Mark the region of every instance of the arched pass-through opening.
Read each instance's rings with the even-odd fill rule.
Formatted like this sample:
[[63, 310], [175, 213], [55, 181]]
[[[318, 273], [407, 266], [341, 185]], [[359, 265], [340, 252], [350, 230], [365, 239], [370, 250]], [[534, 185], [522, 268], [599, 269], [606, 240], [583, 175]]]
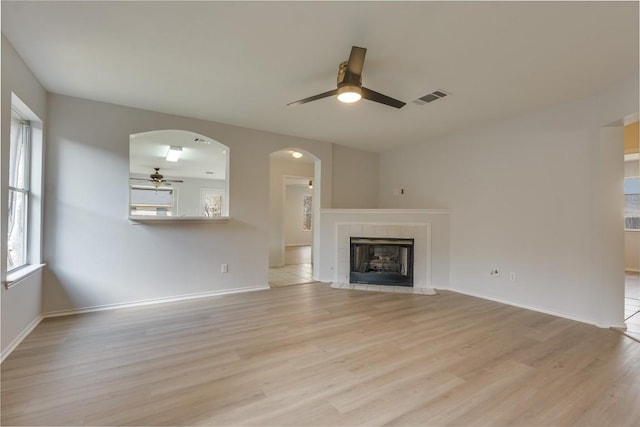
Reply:
[[313, 277], [314, 258], [318, 255], [317, 246], [319, 229], [318, 224], [321, 188], [320, 169], [320, 161], [315, 155], [297, 148], [278, 150], [270, 155], [270, 229], [269, 252], [269, 283], [271, 287], [286, 286], [311, 282]]
[[199, 217], [229, 217], [229, 147], [209, 137], [185, 130], [158, 130], [130, 135], [129, 154], [129, 216], [137, 218], [144, 217], [168, 217], [181, 219]]

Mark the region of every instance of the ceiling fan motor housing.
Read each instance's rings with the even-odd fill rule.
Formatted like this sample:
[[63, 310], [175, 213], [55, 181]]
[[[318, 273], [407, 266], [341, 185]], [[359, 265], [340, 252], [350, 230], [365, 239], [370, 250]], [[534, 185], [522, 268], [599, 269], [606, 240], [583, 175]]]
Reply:
[[164, 176], [159, 173], [159, 168], [153, 168], [156, 170], [150, 176], [151, 179], [155, 181], [162, 181], [163, 177]]
[[354, 74], [348, 71], [348, 62], [344, 60], [339, 66], [339, 70], [337, 80], [337, 84], [338, 88], [345, 86], [354, 86], [361, 87], [362, 83], [361, 75]]

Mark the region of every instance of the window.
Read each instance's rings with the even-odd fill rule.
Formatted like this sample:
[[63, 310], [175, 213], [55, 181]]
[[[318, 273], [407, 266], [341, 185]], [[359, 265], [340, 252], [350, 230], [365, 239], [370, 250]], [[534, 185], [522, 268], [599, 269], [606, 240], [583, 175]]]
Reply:
[[625, 207], [624, 211], [625, 223], [625, 229], [630, 230], [640, 230], [640, 177], [626, 177], [624, 183]]
[[303, 228], [302, 226], [303, 231], [311, 231], [312, 227], [312, 195], [304, 195], [303, 198]]
[[30, 153], [31, 131], [30, 122], [15, 111], [12, 111], [11, 119], [10, 140], [9, 181], [8, 194], [9, 198], [8, 211], [8, 239], [7, 270], [11, 271], [27, 265], [27, 238], [30, 194], [29, 183]]
[[139, 186], [131, 186], [130, 195], [130, 215], [165, 216], [174, 216], [174, 189], [167, 187]]

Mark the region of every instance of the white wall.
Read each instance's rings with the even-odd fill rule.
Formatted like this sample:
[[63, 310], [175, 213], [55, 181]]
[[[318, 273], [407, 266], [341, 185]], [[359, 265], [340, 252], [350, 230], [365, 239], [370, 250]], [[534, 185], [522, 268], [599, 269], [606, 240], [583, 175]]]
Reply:
[[[285, 176], [304, 177], [312, 176], [316, 182], [313, 163], [298, 161], [290, 161], [279, 159], [272, 159], [270, 162], [270, 212], [269, 266], [274, 267], [283, 266], [285, 262], [284, 253], [285, 238], [284, 231], [284, 203], [285, 185], [284, 180]], [[325, 170], [324, 165], [322, 165], [323, 172]], [[314, 193], [318, 190], [314, 187]]]
[[[0, 275], [3, 282], [7, 279], [7, 220], [5, 214], [8, 208], [8, 193], [7, 189], [9, 170], [8, 164], [10, 139], [11, 97], [13, 92], [42, 120], [46, 130], [47, 104], [47, 95], [44, 89], [39, 83], [4, 36], [2, 36], [1, 46], [2, 82], [1, 108], [2, 114], [0, 168], [1, 173], [0, 212], [0, 234], [2, 238], [0, 248]], [[40, 317], [41, 313], [41, 291], [42, 277], [41, 273], [36, 273], [9, 289], [2, 286], [0, 290], [0, 296], [1, 340], [0, 347], [3, 356]]]
[[283, 219], [284, 219], [284, 228], [285, 246], [292, 245], [311, 245], [313, 242], [312, 230], [303, 231], [303, 199], [306, 194], [312, 196], [313, 190], [306, 185], [287, 185], [286, 188]]
[[[269, 210], [269, 153], [292, 146], [300, 147], [322, 160], [322, 203], [331, 203], [331, 182], [332, 144], [262, 132], [221, 124], [52, 94], [49, 98], [49, 126], [46, 179], [48, 199], [46, 215], [45, 256], [50, 267], [45, 276], [44, 310], [50, 312], [204, 293], [268, 286]], [[158, 225], [131, 225], [127, 219], [129, 134], [161, 129], [185, 129], [213, 138], [230, 147], [230, 222], [221, 224], [177, 223]], [[229, 264], [229, 272], [224, 274], [219, 271], [222, 263]]]
[[[380, 154], [380, 208], [451, 208], [451, 289], [606, 326], [623, 324], [620, 272], [623, 268], [623, 233], [619, 223], [622, 213], [622, 140], [610, 142], [610, 134], [601, 134], [601, 127], [638, 110], [638, 75], [624, 80], [607, 92], [591, 98], [553, 107], [389, 152]], [[405, 188], [405, 196], [393, 196], [393, 188]], [[500, 277], [488, 276], [494, 266], [502, 270]], [[509, 272], [516, 272], [516, 281], [509, 281]]]
[[177, 197], [178, 201], [177, 205], [178, 209], [177, 216], [202, 216], [203, 213], [200, 207], [201, 189], [205, 188], [212, 189], [219, 189], [222, 195], [222, 204], [224, 206], [228, 202], [227, 197], [224, 193], [226, 184], [224, 180], [205, 179], [185, 178], [180, 178], [185, 182], [174, 184], [177, 192]]
[[350, 208], [369, 209], [378, 207], [378, 186], [379, 154], [336, 145], [333, 152], [333, 161], [334, 167], [333, 180], [336, 184], [333, 190], [333, 208]]

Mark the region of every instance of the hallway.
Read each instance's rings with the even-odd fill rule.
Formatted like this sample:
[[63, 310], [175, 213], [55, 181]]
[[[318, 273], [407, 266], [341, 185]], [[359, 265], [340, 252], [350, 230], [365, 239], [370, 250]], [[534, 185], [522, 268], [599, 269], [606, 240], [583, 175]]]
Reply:
[[281, 267], [273, 267], [269, 269], [269, 283], [270, 287], [280, 287], [312, 282], [313, 280], [312, 275], [311, 250], [311, 246], [289, 246], [285, 248], [285, 266]]
[[625, 333], [640, 342], [640, 273], [635, 273], [625, 272], [625, 321], [627, 325], [627, 329]]

